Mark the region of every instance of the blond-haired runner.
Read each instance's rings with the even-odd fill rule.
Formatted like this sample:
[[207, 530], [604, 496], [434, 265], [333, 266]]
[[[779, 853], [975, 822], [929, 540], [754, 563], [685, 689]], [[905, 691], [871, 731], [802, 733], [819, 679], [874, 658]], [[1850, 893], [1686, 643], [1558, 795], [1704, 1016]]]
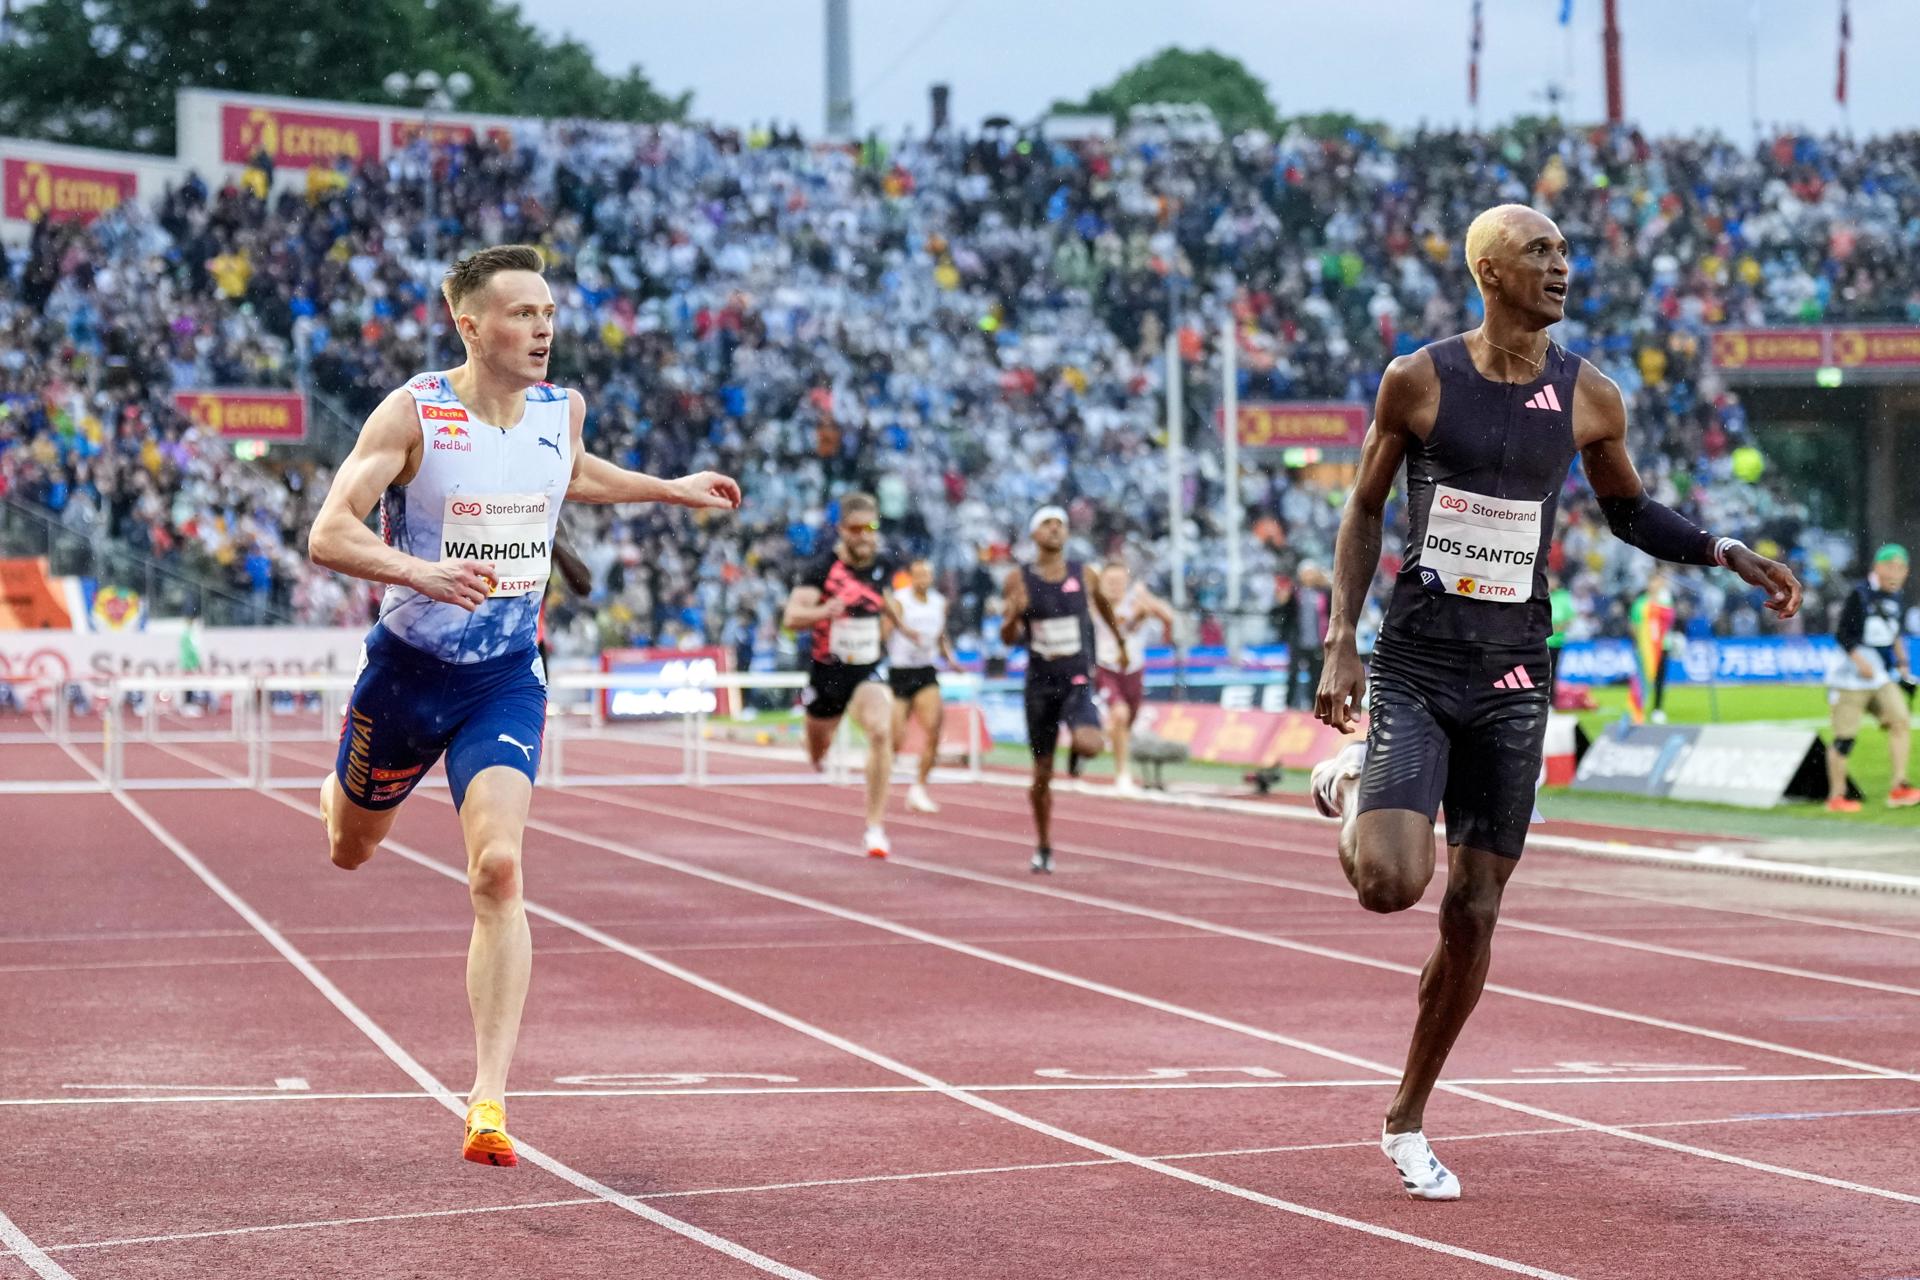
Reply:
[[[334, 770], [322, 784], [321, 799], [333, 864], [350, 871], [368, 862], [393, 824], [400, 804], [442, 755], [464, 836], [474, 925], [466, 967], [477, 1059], [462, 1147], [466, 1159], [501, 1167], [518, 1162], [504, 1125], [506, 1086], [530, 976], [531, 940], [522, 897], [522, 843], [545, 726], [546, 686], [535, 638], [562, 502], [667, 503], [730, 511], [741, 501], [735, 481], [711, 472], [669, 481], [618, 468], [581, 447], [585, 405], [580, 394], [545, 382], [557, 314], [538, 249], [511, 245], [486, 248], [455, 264], [442, 282], [445, 299], [466, 349], [466, 361], [450, 371], [420, 373], [376, 407], [337, 473], [310, 531], [309, 552], [316, 565], [388, 585], [347, 711]], [[383, 535], [363, 523], [378, 505]]]
[[1171, 642], [1178, 621], [1171, 607], [1140, 583], [1133, 581], [1126, 560], [1114, 557], [1100, 571], [1101, 590], [1112, 607], [1119, 628], [1117, 633], [1097, 612], [1093, 617], [1095, 645], [1095, 685], [1106, 711], [1106, 722], [1115, 760], [1114, 789], [1125, 792], [1136, 789], [1130, 770], [1131, 728], [1144, 702], [1145, 630], [1150, 623], [1158, 621]]
[[922, 813], [938, 813], [938, 806], [927, 793], [927, 785], [938, 756], [943, 719], [943, 702], [936, 662], [954, 663], [955, 654], [947, 634], [948, 600], [933, 587], [933, 566], [924, 556], [910, 562], [908, 586], [893, 593], [893, 602], [905, 626], [895, 628], [888, 640], [889, 681], [894, 697], [893, 738], [897, 748], [910, 718], [921, 726], [925, 739], [915, 781], [908, 790], [907, 808]]
[[[1315, 766], [1312, 790], [1320, 812], [1341, 818], [1340, 862], [1363, 907], [1377, 912], [1401, 912], [1421, 900], [1434, 873], [1434, 821], [1445, 807], [1449, 864], [1436, 945], [1418, 985], [1418, 1009], [1403, 1078], [1387, 1110], [1380, 1143], [1409, 1195], [1434, 1201], [1459, 1198], [1460, 1182], [1436, 1157], [1423, 1132], [1424, 1110], [1444, 1063], [1484, 988], [1503, 891], [1523, 852], [1550, 709], [1547, 647], [1552, 620], [1545, 571], [1558, 500], [1576, 454], [1614, 535], [1660, 560], [1726, 567], [1767, 593], [1767, 605], [1785, 619], [1799, 610], [1802, 589], [1790, 570], [1728, 537], [1715, 537], [1647, 495], [1628, 451], [1625, 403], [1618, 387], [1594, 367], [1553, 342], [1547, 330], [1563, 318], [1570, 281], [1567, 241], [1549, 217], [1511, 204], [1481, 213], [1466, 233], [1467, 265], [1485, 300], [1483, 325], [1392, 361], [1383, 378], [1338, 537], [1326, 665], [1317, 694], [1316, 715], [1345, 734], [1367, 694], [1368, 739]], [[1369, 674], [1356, 652], [1356, 624], [1380, 560], [1384, 506], [1404, 463], [1408, 536]]]

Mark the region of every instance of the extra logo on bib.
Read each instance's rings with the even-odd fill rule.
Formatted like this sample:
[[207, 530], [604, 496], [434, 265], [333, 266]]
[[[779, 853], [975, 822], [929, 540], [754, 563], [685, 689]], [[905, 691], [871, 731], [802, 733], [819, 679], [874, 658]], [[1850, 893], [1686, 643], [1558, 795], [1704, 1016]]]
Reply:
[[1501, 499], [1440, 485], [1435, 487], [1424, 544], [1418, 549], [1423, 580], [1432, 590], [1501, 602], [1521, 602], [1533, 597], [1534, 566], [1541, 544], [1543, 502]]
[[441, 560], [464, 559], [494, 564], [496, 572], [490, 598], [522, 596], [544, 590], [550, 571], [551, 545], [548, 517], [551, 498], [545, 494], [502, 494], [469, 496], [456, 493], [446, 497], [442, 528]]

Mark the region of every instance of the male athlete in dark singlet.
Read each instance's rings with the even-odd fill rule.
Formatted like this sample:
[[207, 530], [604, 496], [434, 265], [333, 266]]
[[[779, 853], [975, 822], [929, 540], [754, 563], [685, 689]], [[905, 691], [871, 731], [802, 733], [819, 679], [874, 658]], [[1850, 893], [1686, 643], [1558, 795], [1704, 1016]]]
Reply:
[[1057, 505], [1038, 509], [1029, 525], [1038, 554], [1033, 565], [1015, 568], [1005, 580], [1002, 637], [1009, 645], [1027, 637], [1028, 659], [1024, 696], [1033, 768], [1030, 796], [1038, 843], [1030, 865], [1033, 873], [1052, 873], [1050, 839], [1051, 785], [1060, 727], [1069, 726], [1076, 773], [1079, 760], [1099, 755], [1102, 747], [1099, 718], [1093, 699], [1091, 613], [1088, 601], [1118, 637], [1118, 663], [1127, 665], [1127, 641], [1095, 571], [1065, 556], [1068, 514]]
[[1725, 567], [1769, 593], [1768, 606], [1787, 619], [1801, 606], [1801, 587], [1789, 570], [1729, 538], [1716, 538], [1647, 496], [1627, 451], [1625, 406], [1616, 384], [1548, 339], [1546, 330], [1562, 318], [1569, 280], [1566, 242], [1551, 219], [1523, 206], [1505, 205], [1480, 214], [1467, 232], [1466, 257], [1487, 309], [1483, 326], [1391, 362], [1382, 381], [1358, 479], [1339, 529], [1326, 665], [1315, 714], [1337, 730], [1350, 731], [1368, 678], [1355, 649], [1355, 624], [1379, 561], [1383, 506], [1405, 459], [1409, 541], [1371, 666], [1368, 739], [1315, 768], [1312, 791], [1323, 814], [1344, 818], [1338, 845], [1343, 868], [1366, 909], [1394, 913], [1418, 903], [1434, 872], [1434, 814], [1446, 810], [1449, 862], [1438, 943], [1421, 976], [1418, 1014], [1403, 1079], [1386, 1115], [1381, 1144], [1411, 1196], [1440, 1200], [1459, 1198], [1460, 1182], [1437, 1160], [1422, 1132], [1424, 1108], [1449, 1051], [1483, 989], [1503, 887], [1518, 863], [1532, 809], [1550, 703], [1546, 641], [1551, 628], [1545, 562], [1561, 488], [1577, 453], [1614, 535], [1663, 561]]
[[808, 755], [815, 768], [820, 767], [850, 706], [867, 740], [865, 853], [883, 859], [891, 851], [883, 823], [893, 761], [892, 702], [884, 659], [885, 628], [899, 625], [898, 607], [891, 599], [892, 566], [880, 557], [877, 501], [868, 494], [851, 492], [840, 499], [838, 538], [833, 549], [810, 564], [793, 587], [784, 610], [783, 625], [791, 630], [810, 632], [810, 675], [804, 698]]

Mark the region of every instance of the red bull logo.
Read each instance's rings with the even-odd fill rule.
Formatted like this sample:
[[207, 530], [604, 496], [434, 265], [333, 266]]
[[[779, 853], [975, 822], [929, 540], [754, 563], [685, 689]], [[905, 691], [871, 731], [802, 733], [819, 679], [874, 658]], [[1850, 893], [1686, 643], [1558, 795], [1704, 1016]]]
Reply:
[[467, 452], [471, 451], [470, 432], [468, 428], [453, 422], [442, 422], [435, 430], [432, 446], [435, 450]]

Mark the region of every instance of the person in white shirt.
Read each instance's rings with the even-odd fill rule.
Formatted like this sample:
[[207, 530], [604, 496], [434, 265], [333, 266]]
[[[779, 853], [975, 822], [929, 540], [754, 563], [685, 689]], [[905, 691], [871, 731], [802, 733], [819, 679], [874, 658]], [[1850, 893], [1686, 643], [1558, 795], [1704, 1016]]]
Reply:
[[911, 810], [924, 813], [939, 812], [926, 788], [938, 754], [943, 715], [943, 702], [936, 663], [942, 659], [951, 666], [956, 657], [946, 632], [948, 600], [932, 586], [934, 570], [929, 560], [920, 557], [910, 564], [910, 586], [894, 593], [894, 603], [906, 627], [894, 629], [888, 640], [889, 681], [894, 695], [893, 741], [901, 743], [910, 716], [921, 728], [925, 738], [916, 780], [909, 789], [906, 803]]
[[1107, 726], [1115, 757], [1115, 788], [1126, 792], [1135, 789], [1130, 770], [1130, 728], [1139, 713], [1144, 697], [1145, 644], [1143, 634], [1149, 623], [1158, 621], [1171, 641], [1177, 619], [1170, 606], [1142, 585], [1131, 582], [1129, 568], [1123, 560], [1113, 559], [1102, 568], [1099, 582], [1121, 626], [1118, 636], [1097, 613], [1093, 619], [1095, 642], [1095, 683], [1106, 710]]

